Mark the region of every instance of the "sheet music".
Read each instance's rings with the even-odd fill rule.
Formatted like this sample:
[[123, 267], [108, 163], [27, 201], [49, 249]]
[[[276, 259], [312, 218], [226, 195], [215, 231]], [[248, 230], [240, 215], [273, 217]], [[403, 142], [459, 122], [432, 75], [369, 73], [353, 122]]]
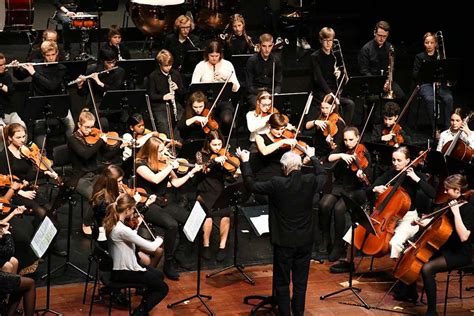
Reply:
[[260, 236], [265, 233], [269, 233], [269, 215], [267, 214], [263, 214], [265, 215], [262, 215], [254, 217], [250, 217], [250, 219], [254, 227], [258, 234], [258, 236]]
[[36, 232], [31, 242], [30, 246], [38, 258], [41, 258], [44, 254], [57, 233], [57, 229], [56, 228], [48, 216], [46, 216]]
[[194, 242], [195, 239], [200, 229], [202, 224], [206, 218], [206, 214], [202, 207], [198, 201], [197, 200], [183, 228], [183, 231], [187, 238], [190, 242]]

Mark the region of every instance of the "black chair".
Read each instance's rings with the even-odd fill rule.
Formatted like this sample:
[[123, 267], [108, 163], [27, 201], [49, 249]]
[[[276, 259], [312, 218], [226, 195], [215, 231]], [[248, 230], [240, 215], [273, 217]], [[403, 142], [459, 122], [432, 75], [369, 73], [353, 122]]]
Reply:
[[[126, 283], [116, 282], [111, 280], [111, 274], [113, 266], [113, 261], [111, 256], [106, 247], [106, 242], [101, 242], [97, 240], [99, 233], [99, 229], [97, 225], [93, 225], [92, 233], [93, 247], [91, 254], [89, 257], [89, 267], [88, 274], [90, 270], [93, 260], [96, 264], [95, 268], [94, 283], [91, 297], [89, 315], [92, 315], [95, 294], [97, 289], [98, 280], [100, 280], [104, 286], [108, 288], [111, 293], [113, 292], [125, 290], [128, 295], [128, 305], [129, 315], [132, 315], [131, 298], [131, 289], [141, 289], [146, 290], [146, 284], [140, 283]], [[109, 297], [108, 311], [108, 315], [111, 316], [112, 303], [112, 299]], [[84, 304], [87, 290], [88, 280], [87, 278], [85, 285], [83, 300]]]

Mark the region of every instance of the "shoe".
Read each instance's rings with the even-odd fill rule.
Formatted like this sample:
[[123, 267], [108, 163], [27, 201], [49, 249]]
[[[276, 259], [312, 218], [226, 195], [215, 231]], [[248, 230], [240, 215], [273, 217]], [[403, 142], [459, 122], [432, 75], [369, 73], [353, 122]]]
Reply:
[[349, 262], [345, 261], [340, 261], [340, 262], [331, 266], [329, 270], [330, 270], [330, 273], [336, 274], [341, 273], [345, 273], [350, 271], [351, 268], [353, 272], [355, 270], [353, 262], [351, 265]]
[[311, 45], [309, 43], [306, 39], [306, 38], [303, 37], [299, 39], [298, 42], [299, 45], [297, 46], [303, 48], [304, 50], [308, 50], [311, 49]]
[[174, 265], [174, 261], [173, 259], [169, 260], [170, 259], [166, 260], [165, 261], [163, 268], [163, 272], [167, 278], [171, 280], [178, 281], [180, 276], [180, 275], [176, 270], [175, 266]]
[[119, 307], [127, 308], [129, 304], [129, 302], [127, 298], [122, 292], [118, 291], [114, 291], [110, 292], [110, 298], [112, 301], [112, 303]]
[[399, 285], [394, 288], [393, 292], [393, 296], [394, 300], [407, 302], [416, 303], [418, 299], [418, 293], [416, 288], [416, 284], [408, 285], [403, 284], [405, 283], [399, 283]]
[[52, 249], [52, 254], [53, 254], [60, 257], [65, 257], [67, 256], [67, 252], [63, 249], [60, 248], [57, 243], [55, 243]]
[[410, 295], [406, 294], [404, 295], [393, 295], [393, 299], [397, 301], [401, 301], [406, 302], [416, 303], [418, 299], [418, 294], [413, 295], [413, 294]]
[[224, 261], [227, 255], [226, 249], [224, 248], [219, 248], [216, 256], [216, 260], [217, 262], [221, 262]]
[[179, 265], [181, 267], [187, 270], [188, 270], [192, 269], [194, 265], [192, 261], [188, 261], [184, 255], [180, 255], [176, 253], [175, 256], [176, 261]]
[[344, 247], [335, 245], [332, 249], [328, 257], [328, 261], [333, 262], [337, 261], [338, 260], [345, 255], [345, 249]]
[[202, 250], [202, 257], [207, 260], [210, 260], [211, 258], [211, 251], [209, 246], [205, 247], [203, 247]]

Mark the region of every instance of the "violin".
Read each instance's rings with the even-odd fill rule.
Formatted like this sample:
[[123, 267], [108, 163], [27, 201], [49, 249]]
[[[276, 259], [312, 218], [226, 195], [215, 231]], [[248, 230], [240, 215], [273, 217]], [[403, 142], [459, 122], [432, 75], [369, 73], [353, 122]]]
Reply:
[[[217, 121], [210, 115], [210, 110], [206, 108], [202, 111], [201, 116], [204, 116], [208, 118], [208, 122], [202, 127], [205, 133], [207, 134], [211, 131], [213, 131], [219, 129], [219, 125]], [[196, 124], [200, 124], [200, 122], [196, 122]]]
[[336, 113], [331, 113], [331, 114], [324, 119], [325, 118], [320, 117], [321, 120], [325, 121], [327, 125], [325, 129], [323, 131], [323, 135], [327, 137], [329, 134], [332, 138], [333, 137], [337, 134], [338, 130], [337, 123], [339, 119], [339, 115]]
[[[301, 156], [306, 155], [306, 149], [308, 146], [304, 141], [298, 140], [297, 141], [297, 142], [293, 148], [291, 148], [291, 146], [287, 144], [282, 145], [281, 148], [290, 150], [296, 154], [300, 155]], [[275, 138], [272, 140], [275, 142], [279, 141], [283, 139], [295, 139], [296, 137], [295, 138], [296, 133], [292, 131], [286, 130], [285, 130], [282, 135], [281, 137]]]
[[196, 164], [189, 163], [188, 159], [182, 158], [165, 158], [167, 159], [160, 160], [158, 166], [158, 171], [161, 171], [167, 167], [171, 162], [172, 161], [177, 161], [178, 163], [178, 167], [175, 171], [179, 174], [185, 174], [188, 172], [189, 168], [194, 168]]
[[[21, 156], [32, 161], [35, 166], [40, 170], [44, 172], [47, 171], [54, 173], [56, 172], [52, 168], [53, 162], [41, 153], [41, 151], [35, 143], [32, 143], [28, 146], [24, 145], [19, 148]], [[56, 180], [58, 184], [62, 184], [62, 180], [58, 177]]]
[[111, 146], [115, 146], [119, 143], [117, 142], [123, 141], [123, 138], [120, 138], [117, 132], [110, 131], [110, 132], [105, 133], [101, 131], [101, 130], [97, 128], [93, 128], [88, 136], [84, 136], [84, 138], [87, 144], [92, 145], [96, 144], [97, 142], [101, 137], [101, 136], [105, 134], [107, 138], [107, 145]]
[[127, 185], [122, 183], [120, 189], [124, 192], [134, 197], [137, 192], [139, 194], [141, 199], [140, 199], [139, 203], [145, 203], [148, 199], [148, 195], [145, 189], [141, 188], [137, 188], [133, 189], [134, 188], [129, 188]]
[[[359, 170], [364, 170], [368, 167], [369, 163], [369, 162], [366, 155], [368, 151], [367, 151], [366, 147], [362, 144], [358, 144], [355, 148], [355, 149], [348, 151], [347, 154], [354, 155], [355, 157], [353, 161], [350, 166], [351, 170], [355, 172]], [[364, 172], [362, 178], [358, 178], [367, 186], [370, 186], [370, 182], [367, 177], [365, 173]]]
[[133, 230], [136, 230], [138, 227], [140, 223], [140, 222], [137, 215], [133, 214], [135, 215], [133, 215], [129, 217], [125, 218], [124, 223], [125, 225], [129, 227]]
[[394, 146], [399, 145], [404, 143], [404, 139], [402, 135], [401, 134], [402, 128], [397, 122], [391, 129], [387, 128], [384, 128], [382, 131], [382, 135], [394, 134], [394, 135], [391, 140], [390, 139], [387, 143], [388, 146]]
[[223, 148], [217, 153], [213, 153], [211, 156], [209, 162], [214, 161], [214, 159], [221, 156], [225, 156], [227, 158], [224, 163], [223, 166], [228, 172], [233, 173], [240, 167], [240, 159], [236, 157], [231, 154], [226, 150]]
[[11, 204], [9, 203], [9, 199], [4, 198], [0, 198], [0, 213], [3, 215], [7, 214], [13, 209], [15, 209], [19, 207], [18, 205]]
[[182, 143], [178, 141], [173, 139], [169, 139], [167, 135], [164, 133], [154, 132], [150, 130], [146, 129], [145, 130], [143, 134], [136, 134], [137, 146], [137, 147], [141, 147], [149, 138], [154, 136], [157, 137], [165, 143], [167, 143], [167, 146], [172, 145], [173, 145], [178, 148], [182, 148]]
[[[21, 183], [21, 182], [18, 177], [13, 175], [12, 178], [8, 175], [0, 175], [0, 187], [11, 187], [12, 183], [11, 180], [13, 177], [13, 181], [16, 182]], [[22, 187], [24, 186], [22, 183]]]
[[273, 114], [280, 113], [279, 110], [273, 107], [272, 108], [270, 111], [266, 112], [262, 112], [260, 115], [261, 117], [265, 117]]

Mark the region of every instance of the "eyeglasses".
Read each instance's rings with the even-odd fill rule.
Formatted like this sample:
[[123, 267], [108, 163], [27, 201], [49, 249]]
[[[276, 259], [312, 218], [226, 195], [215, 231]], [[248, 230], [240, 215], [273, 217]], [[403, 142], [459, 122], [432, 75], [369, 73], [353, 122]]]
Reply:
[[387, 38], [388, 36], [389, 35], [379, 34], [376, 33], [375, 35], [378, 37], [383, 38]]
[[183, 29], [189, 29], [192, 27], [190, 26], [181, 26], [178, 28]]
[[93, 129], [94, 127], [94, 125], [90, 126], [84, 125], [81, 126], [85, 129]]

